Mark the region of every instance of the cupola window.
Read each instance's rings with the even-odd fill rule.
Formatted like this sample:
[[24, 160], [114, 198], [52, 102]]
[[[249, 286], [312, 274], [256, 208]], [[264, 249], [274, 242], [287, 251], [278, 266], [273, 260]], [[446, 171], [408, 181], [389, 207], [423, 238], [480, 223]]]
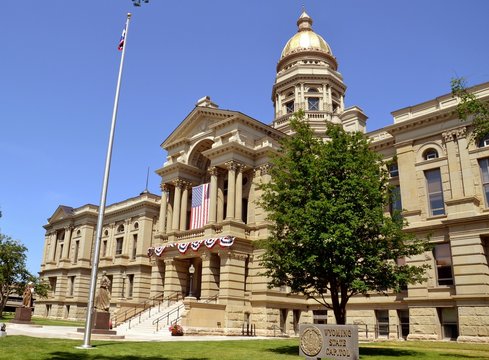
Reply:
[[319, 98], [315, 97], [309, 97], [308, 100], [308, 110], [311, 111], [319, 111]]
[[285, 102], [286, 113], [293, 113], [294, 111], [294, 101], [290, 101], [286, 103]]
[[309, 88], [308, 91], [310, 93], [318, 93], [318, 89], [314, 88]]

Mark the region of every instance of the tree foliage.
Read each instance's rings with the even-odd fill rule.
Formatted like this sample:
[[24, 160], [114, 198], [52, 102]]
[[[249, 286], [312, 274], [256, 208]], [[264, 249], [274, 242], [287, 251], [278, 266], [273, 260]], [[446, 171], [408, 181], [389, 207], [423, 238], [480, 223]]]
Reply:
[[2, 314], [8, 299], [11, 294], [16, 294], [21, 296], [28, 282], [33, 282], [36, 296], [43, 297], [47, 296], [48, 285], [40, 281], [27, 270], [26, 265], [26, 256], [27, 248], [19, 241], [15, 240], [8, 236], [0, 233], [0, 317]]
[[403, 219], [383, 214], [390, 197], [388, 174], [379, 155], [370, 150], [368, 141], [363, 134], [346, 132], [338, 125], [328, 125], [327, 131], [328, 141], [315, 138], [309, 125], [303, 121], [303, 113], [299, 111], [291, 121], [291, 126], [296, 134], [284, 139], [279, 154], [272, 159], [271, 182], [259, 184], [264, 193], [260, 203], [268, 212], [273, 227], [272, 234], [266, 242], [262, 263], [270, 280], [269, 286], [289, 286], [294, 293], [301, 293], [333, 310], [338, 324], [344, 324], [346, 320], [346, 305], [352, 296], [372, 292], [385, 292], [389, 289], [399, 290], [407, 284], [422, 281], [426, 266], [398, 265], [395, 260], [421, 253], [428, 248], [428, 241], [417, 239], [403, 231]]
[[457, 111], [459, 118], [465, 121], [472, 119], [473, 130], [471, 135], [471, 139], [476, 142], [482, 140], [485, 136], [489, 135], [489, 108], [488, 104], [477, 99], [475, 95], [467, 90], [466, 79], [462, 78], [453, 78], [451, 81], [451, 87], [452, 95], [460, 100], [459, 104], [457, 106]]

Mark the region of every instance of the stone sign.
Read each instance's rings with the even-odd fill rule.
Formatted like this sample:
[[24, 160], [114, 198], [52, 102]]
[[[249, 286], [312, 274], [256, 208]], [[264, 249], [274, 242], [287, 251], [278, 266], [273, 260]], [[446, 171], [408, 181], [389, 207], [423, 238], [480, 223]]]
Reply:
[[308, 359], [319, 359], [317, 358], [332, 359], [359, 360], [358, 329], [356, 325], [333, 325], [311, 324], [300, 324], [300, 355], [304, 356]]

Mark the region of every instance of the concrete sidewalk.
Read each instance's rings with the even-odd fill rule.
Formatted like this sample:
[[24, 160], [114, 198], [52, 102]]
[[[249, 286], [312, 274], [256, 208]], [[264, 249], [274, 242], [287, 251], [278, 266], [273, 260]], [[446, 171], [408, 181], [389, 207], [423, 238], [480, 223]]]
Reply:
[[[199, 336], [192, 335], [188, 336], [171, 336], [170, 331], [153, 334], [128, 334], [118, 333], [118, 335], [124, 335], [124, 339], [119, 339], [115, 336], [95, 334], [92, 334], [91, 339], [96, 340], [136, 341], [218, 341], [241, 340], [274, 339], [269, 337], [233, 336], [211, 336], [213, 335]], [[44, 338], [78, 339], [83, 340], [84, 332], [76, 332], [79, 327], [59, 326], [47, 326], [33, 325], [6, 323], [7, 327], [6, 330], [7, 336], [12, 335], [20, 335]]]

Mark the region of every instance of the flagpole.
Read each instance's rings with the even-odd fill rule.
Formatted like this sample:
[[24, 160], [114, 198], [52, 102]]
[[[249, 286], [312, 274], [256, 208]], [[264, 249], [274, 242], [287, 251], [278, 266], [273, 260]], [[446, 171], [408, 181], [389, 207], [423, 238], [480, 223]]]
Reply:
[[92, 260], [92, 267], [88, 302], [84, 338], [84, 344], [80, 347], [86, 349], [92, 347], [90, 343], [93, 322], [94, 304], [97, 280], [97, 275], [99, 262], [101, 238], [106, 201], [109, 176], [112, 152], [113, 142], [115, 130], [120, 90], [127, 40], [131, 15], [132, 14], [128, 12], [125, 27], [125, 35], [120, 64], [114, 104], [106, 159], [104, 176], [97, 221], [94, 253]]

